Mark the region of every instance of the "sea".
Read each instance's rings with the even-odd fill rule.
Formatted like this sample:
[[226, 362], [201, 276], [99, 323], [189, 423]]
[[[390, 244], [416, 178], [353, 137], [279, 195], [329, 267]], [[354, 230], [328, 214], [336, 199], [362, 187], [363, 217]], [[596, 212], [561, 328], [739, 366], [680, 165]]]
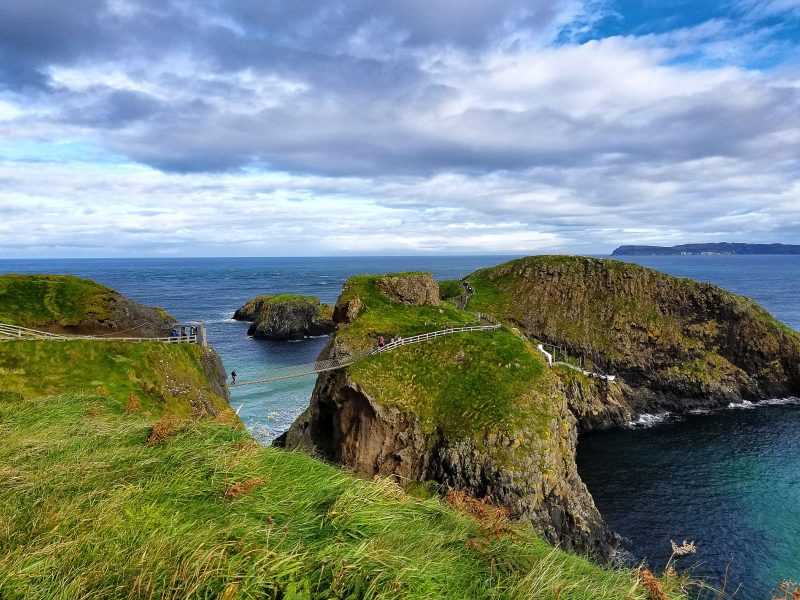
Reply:
[[[578, 444], [578, 468], [601, 513], [620, 539], [618, 558], [631, 566], [643, 562], [660, 573], [671, 554], [670, 542], [694, 541], [698, 552], [677, 559], [677, 567], [719, 589], [724, 584], [727, 596], [745, 600], [768, 599], [782, 580], [800, 580], [800, 399], [775, 399], [757, 406], [743, 403], [712, 413], [678, 417], [667, 414], [648, 415], [624, 429], [582, 435]], [[277, 367], [313, 362], [327, 341], [325, 337], [289, 342], [258, 341], [246, 336], [248, 324], [231, 320], [235, 310], [255, 294], [294, 293], [314, 296], [333, 304], [347, 278], [356, 274], [425, 270], [442, 280], [462, 277], [481, 267], [499, 264], [512, 256], [419, 256], [415, 257], [57, 259], [47, 260], [0, 260], [0, 273], [61, 273], [91, 278], [145, 304], [161, 307], [182, 321], [205, 321], [210, 342], [221, 355], [228, 371], [235, 370], [241, 380], [257, 378]], [[623, 258], [670, 274], [716, 284], [756, 300], [788, 326], [800, 331], [800, 256], [665, 256]], [[283, 432], [307, 405], [315, 380], [309, 377], [233, 389], [231, 401], [254, 436], [266, 445]]]

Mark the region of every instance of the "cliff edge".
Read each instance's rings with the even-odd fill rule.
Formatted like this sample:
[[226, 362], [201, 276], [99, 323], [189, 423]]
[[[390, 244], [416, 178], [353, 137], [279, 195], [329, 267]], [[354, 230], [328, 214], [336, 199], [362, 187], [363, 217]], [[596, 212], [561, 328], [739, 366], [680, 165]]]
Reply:
[[617, 375], [617, 385], [609, 386], [596, 380], [566, 382], [571, 396], [580, 400], [574, 409], [585, 429], [619, 425], [641, 413], [666, 411], [683, 412], [700, 408], [718, 408], [733, 402], [788, 396], [800, 394], [800, 334], [782, 324], [754, 302], [713, 285], [677, 278], [634, 264], [605, 259], [567, 256], [540, 256], [515, 260], [476, 272], [468, 278], [475, 291], [469, 307], [491, 313], [522, 330], [527, 337], [555, 345], [567, 354], [591, 367]]
[[[450, 334], [422, 344], [401, 347], [343, 369], [319, 375], [308, 409], [276, 443], [291, 448], [301, 448], [348, 467], [363, 477], [391, 476], [403, 483], [426, 482], [442, 489], [466, 490], [473, 497], [489, 499], [506, 507], [520, 520], [528, 522], [552, 543], [598, 557], [607, 557], [613, 541], [575, 467], [576, 426], [558, 379], [547, 367], [543, 356], [525, 338], [507, 328], [491, 331]], [[335, 312], [339, 328], [319, 358], [338, 358], [375, 345], [376, 340], [446, 329], [453, 324], [477, 322], [475, 316], [440, 301], [434, 280], [427, 274], [411, 273], [354, 277], [346, 283]]]

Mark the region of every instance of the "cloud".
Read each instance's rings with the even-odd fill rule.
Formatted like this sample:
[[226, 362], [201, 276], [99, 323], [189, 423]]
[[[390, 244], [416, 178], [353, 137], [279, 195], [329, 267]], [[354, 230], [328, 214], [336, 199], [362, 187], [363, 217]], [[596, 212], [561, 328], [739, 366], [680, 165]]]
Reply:
[[606, 251], [621, 242], [662, 242], [758, 236], [760, 240], [783, 241], [800, 233], [798, 178], [800, 171], [800, 73], [785, 60], [798, 52], [773, 15], [793, 15], [796, 3], [784, 0], [764, 5], [742, 1], [726, 14], [698, 24], [652, 34], [636, 30], [604, 38], [595, 27], [610, 11], [602, 1], [554, 0], [533, 5], [520, 0], [375, 3], [367, 0], [297, 1], [78, 0], [63, 4], [33, 0], [23, 3], [0, 2], [0, 131], [0, 164], [3, 247], [43, 253], [83, 239], [87, 253], [165, 253], [516, 252], [551, 250]]

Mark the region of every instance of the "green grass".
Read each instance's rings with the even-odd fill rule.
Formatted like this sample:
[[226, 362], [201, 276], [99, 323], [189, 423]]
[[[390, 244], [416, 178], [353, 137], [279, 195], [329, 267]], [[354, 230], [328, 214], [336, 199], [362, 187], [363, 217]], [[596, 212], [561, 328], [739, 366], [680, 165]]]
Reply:
[[[374, 346], [378, 337], [409, 336], [445, 328], [449, 324], [469, 323], [478, 324], [474, 314], [456, 309], [452, 304], [443, 303], [438, 306], [427, 305], [412, 306], [397, 302], [393, 302], [379, 292], [374, 283], [383, 275], [365, 275], [353, 277], [346, 282], [339, 303], [344, 303], [358, 297], [364, 305], [355, 322], [340, 330], [337, 336], [355, 350]], [[419, 275], [417, 273], [391, 275]]]
[[[208, 393], [197, 362], [199, 348], [148, 343], [35, 341], [0, 343], [0, 437], [0, 597], [6, 599], [167, 597], [232, 598], [644, 598], [629, 573], [603, 570], [583, 559], [554, 550], [525, 527], [511, 526], [504, 534], [431, 498], [423, 501], [407, 495], [389, 481], [364, 482], [303, 454], [259, 447], [228, 413], [217, 418], [193, 418], [188, 394], [164, 400], [165, 389], [190, 385]], [[185, 417], [173, 423], [174, 433], [158, 443], [148, 443], [156, 418]], [[130, 414], [125, 406], [131, 393], [141, 395], [141, 407]]]
[[440, 293], [440, 299], [453, 299], [461, 296], [464, 292], [464, 288], [459, 280], [447, 280], [438, 282]]
[[488, 431], [509, 430], [545, 430], [552, 417], [552, 391], [544, 359], [530, 344], [507, 330], [454, 334], [373, 357], [350, 367], [352, 376], [372, 398], [387, 406], [394, 406], [417, 416], [426, 430], [438, 428], [450, 439], [473, 437]]
[[155, 416], [165, 413], [186, 416], [191, 412], [191, 401], [198, 402], [207, 401], [216, 409], [226, 409], [228, 403], [206, 390], [208, 386], [199, 359], [202, 350], [199, 346], [186, 344], [171, 345], [154, 342], [133, 343], [106, 341], [8, 341], [0, 343], [0, 394], [21, 401], [42, 395], [71, 392], [89, 393], [101, 388], [108, 397], [123, 407], [132, 393], [139, 398], [142, 408]]
[[317, 297], [292, 294], [275, 294], [271, 295], [263, 295], [257, 296], [248, 301], [242, 308], [248, 312], [254, 312], [258, 302], [260, 302], [265, 306], [280, 304], [294, 304], [298, 303], [311, 304], [319, 307], [319, 318], [330, 320], [333, 314], [333, 306], [322, 303]]
[[[485, 435], [503, 432], [519, 437], [521, 447], [508, 449], [509, 456], [535, 451], [542, 437], [548, 435], [560, 401], [555, 392], [555, 381], [546, 366], [544, 357], [527, 341], [510, 330], [505, 329], [453, 334], [372, 357], [349, 367], [350, 375], [372, 399], [385, 406], [394, 407], [414, 415], [427, 431], [440, 430], [447, 438], [482, 440]], [[453, 322], [476, 322], [473, 313], [458, 310], [450, 304], [435, 306], [412, 306], [388, 300], [376, 289], [375, 282], [382, 276], [358, 276], [346, 283], [340, 303], [358, 298], [364, 303], [360, 314], [352, 323], [339, 329], [336, 339], [354, 350], [373, 346], [377, 337], [408, 336], [440, 329]], [[503, 462], [510, 457], [503, 455], [494, 457]]]
[[108, 309], [116, 296], [113, 290], [89, 280], [63, 275], [27, 275], [7, 274], [0, 276], [0, 322], [29, 327], [52, 325], [67, 326], [75, 326], [90, 314], [102, 319], [110, 316]]
[[[412, 498], [387, 481], [364, 482], [302, 454], [258, 447], [245, 431], [210, 419], [184, 421], [169, 440], [147, 444], [153, 422], [144, 414], [124, 414], [115, 395], [68, 393], [16, 401], [0, 400], [0, 570], [0, 596], [6, 599], [82, 598], [385, 598], [610, 599], [647, 597], [627, 572], [606, 571], [582, 559], [551, 548], [523, 526], [501, 534], [433, 499], [422, 501]], [[250, 492], [239, 497], [231, 491], [246, 481]]]

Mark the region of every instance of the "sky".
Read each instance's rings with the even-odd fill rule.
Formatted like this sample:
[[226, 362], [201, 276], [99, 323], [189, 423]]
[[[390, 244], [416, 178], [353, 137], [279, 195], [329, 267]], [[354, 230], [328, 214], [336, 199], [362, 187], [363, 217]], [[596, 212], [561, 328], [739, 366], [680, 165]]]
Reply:
[[0, 258], [179, 256], [287, 256], [461, 254], [607, 253], [624, 243], [668, 245], [717, 241], [800, 243], [800, 0], [140, 0], [0, 0]]

